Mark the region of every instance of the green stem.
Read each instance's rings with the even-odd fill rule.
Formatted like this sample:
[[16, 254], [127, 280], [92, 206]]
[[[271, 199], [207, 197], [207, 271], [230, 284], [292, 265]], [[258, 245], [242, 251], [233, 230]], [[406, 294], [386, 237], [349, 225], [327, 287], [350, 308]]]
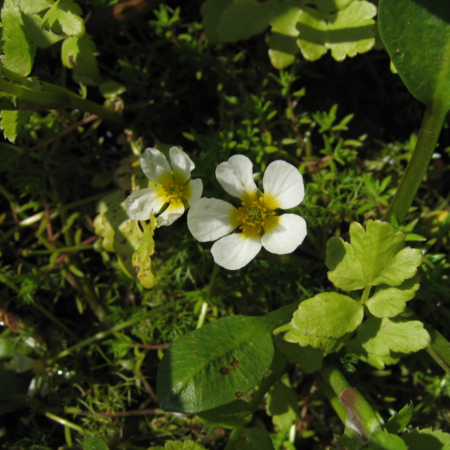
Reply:
[[79, 251], [92, 249], [95, 246], [91, 245], [79, 245], [81, 246], [77, 246], [58, 248], [54, 248], [50, 250], [24, 250], [22, 254], [26, 257], [34, 255], [46, 255], [56, 253], [65, 253], [75, 251]]
[[95, 103], [91, 101], [85, 99], [62, 87], [45, 82], [41, 82], [41, 84], [46, 91], [46, 93], [50, 92], [55, 93], [61, 93], [65, 94], [70, 97], [70, 105], [66, 105], [65, 107], [71, 107], [80, 109], [97, 115], [109, 121], [121, 124], [123, 123], [122, 117], [113, 111]]
[[273, 330], [291, 321], [294, 313], [298, 307], [298, 301], [293, 303], [285, 306], [277, 310], [267, 314], [260, 319], [267, 321], [269, 325]]
[[214, 265], [213, 270], [212, 272], [209, 285], [203, 302], [201, 307], [201, 311], [198, 320], [196, 328], [197, 329], [201, 328], [204, 324], [205, 319], [209, 302], [215, 282], [217, 276], [219, 272], [220, 268], [215, 262]]
[[250, 412], [253, 414], [256, 410], [268, 391], [275, 383], [280, 377], [282, 375], [285, 368], [285, 364], [276, 369], [265, 378], [262, 382], [253, 396], [249, 403]]
[[87, 431], [81, 427], [65, 419], [55, 415], [49, 412], [46, 412], [45, 415], [46, 416], [52, 420], [62, 425], [66, 426], [75, 430], [82, 434], [87, 434]]
[[423, 120], [416, 147], [396, 194], [386, 214], [386, 219], [390, 219], [394, 215], [399, 223], [400, 225], [408, 212], [425, 174], [436, 146], [443, 123], [447, 111], [439, 108], [427, 108]]
[[346, 421], [346, 417], [347, 415], [345, 409], [339, 401], [338, 397], [330, 385], [323, 380], [319, 373], [316, 377], [318, 382], [321, 389], [324, 393], [327, 398], [343, 424], [345, 425]]
[[245, 427], [239, 426], [233, 429], [227, 442], [226, 446], [224, 450], [233, 450], [236, 446], [239, 440], [245, 429]]
[[362, 304], [364, 304], [368, 299], [370, 294], [371, 288], [373, 286], [366, 286], [363, 292], [361, 299], [359, 303]]

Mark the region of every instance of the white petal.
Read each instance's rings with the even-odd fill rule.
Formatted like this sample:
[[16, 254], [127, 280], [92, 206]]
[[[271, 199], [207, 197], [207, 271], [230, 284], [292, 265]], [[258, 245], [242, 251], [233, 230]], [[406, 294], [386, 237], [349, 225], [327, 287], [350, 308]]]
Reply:
[[218, 241], [212, 246], [211, 251], [215, 261], [219, 265], [229, 270], [237, 270], [248, 264], [259, 252], [261, 248], [261, 240], [259, 237], [255, 238], [247, 238], [241, 233], [236, 233], [229, 236], [224, 237]]
[[248, 157], [241, 155], [234, 155], [226, 162], [220, 164], [216, 169], [216, 177], [221, 185], [227, 193], [242, 200], [246, 200], [247, 196], [254, 194], [257, 190], [253, 177], [253, 165]]
[[300, 216], [293, 214], [285, 214], [279, 217], [277, 226], [270, 231], [264, 234], [261, 239], [263, 247], [270, 252], [276, 254], [285, 254], [292, 253], [303, 241], [307, 233], [306, 221]]
[[167, 208], [162, 214], [158, 216], [157, 221], [157, 227], [164, 226], [168, 226], [172, 224], [176, 220], [181, 217], [185, 210], [183, 203], [181, 202], [172, 201]]
[[135, 220], [148, 220], [151, 213], [155, 214], [159, 212], [166, 202], [164, 191], [161, 186], [154, 188], [148, 188], [139, 190], [133, 193], [124, 201], [127, 208], [128, 216]]
[[264, 193], [273, 196], [277, 202], [279, 208], [286, 209], [292, 208], [300, 204], [304, 197], [304, 187], [303, 178], [300, 172], [292, 165], [284, 161], [279, 160], [271, 163], [267, 168], [264, 175], [263, 180]]
[[222, 200], [215, 199], [201, 198], [189, 209], [187, 222], [189, 230], [195, 238], [201, 242], [216, 240], [232, 232], [239, 224], [236, 219], [240, 212], [230, 204]]
[[162, 152], [156, 149], [152, 148], [147, 148], [140, 158], [140, 162], [141, 168], [144, 173], [150, 180], [158, 183], [163, 185], [167, 185], [173, 178], [170, 166], [166, 158]]
[[173, 178], [177, 184], [185, 185], [191, 178], [190, 173], [195, 167], [195, 165], [187, 155], [176, 147], [172, 147], [169, 152], [169, 153], [173, 175]]
[[203, 185], [201, 179], [194, 179], [196, 180], [191, 180], [184, 188], [183, 197], [189, 204], [189, 206], [191, 206], [197, 201], [200, 199], [203, 191]]

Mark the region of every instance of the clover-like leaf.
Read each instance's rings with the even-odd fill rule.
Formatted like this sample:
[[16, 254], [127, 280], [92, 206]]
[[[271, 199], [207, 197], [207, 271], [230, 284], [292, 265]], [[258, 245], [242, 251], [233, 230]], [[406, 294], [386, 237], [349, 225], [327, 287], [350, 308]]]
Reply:
[[30, 111], [1, 110], [0, 113], [0, 126], [3, 131], [5, 138], [14, 143], [18, 134], [22, 129], [24, 125], [28, 123], [30, 119], [31, 113]]
[[73, 36], [80, 37], [84, 35], [85, 31], [84, 20], [80, 17], [82, 13], [81, 7], [72, 0], [57, 0], [45, 14], [42, 24], [43, 28], [51, 31], [56, 34], [63, 34], [67, 36]]
[[278, 69], [282, 69], [288, 66], [294, 62], [296, 53], [298, 53], [299, 49], [296, 43], [296, 38], [299, 32], [296, 26], [302, 11], [297, 1], [293, 0], [282, 0], [274, 11], [270, 24], [272, 26], [270, 38], [268, 44], [270, 48], [269, 55], [273, 66]]
[[316, 349], [321, 350], [327, 354], [337, 352], [344, 346], [350, 335], [345, 335], [337, 339], [335, 339], [324, 337], [319, 337], [311, 335], [306, 335], [302, 332], [294, 328], [293, 328], [284, 334], [284, 340], [291, 343], [298, 343], [300, 347], [306, 348], [309, 346]]
[[374, 28], [375, 23], [373, 18], [376, 14], [376, 7], [371, 3], [364, 0], [356, 0], [349, 2], [344, 0], [337, 3], [323, 0], [318, 3], [319, 9], [315, 9], [305, 6], [300, 16], [297, 26], [300, 33], [297, 42], [304, 57], [309, 60], [313, 61], [318, 59], [330, 49], [334, 60], [343, 61], [347, 56], [352, 57], [359, 53], [367, 52], [375, 45]]
[[154, 252], [155, 243], [153, 237], [156, 226], [156, 218], [151, 214], [150, 224], [145, 226], [144, 230], [141, 237], [139, 246], [132, 256], [132, 266], [137, 270], [137, 277], [141, 284], [143, 286], [148, 289], [152, 288], [155, 283], [155, 275], [151, 258]]
[[396, 352], [409, 353], [416, 352], [427, 347], [430, 343], [430, 335], [424, 328], [422, 323], [418, 321], [405, 321], [397, 319], [381, 318], [370, 318], [361, 325], [358, 329], [358, 335], [362, 345], [368, 353], [380, 356], [389, 356], [390, 352]]
[[398, 434], [402, 432], [408, 425], [413, 415], [414, 411], [414, 407], [412, 402], [403, 407], [399, 412], [390, 417], [385, 426], [385, 428], [389, 433]]
[[417, 427], [416, 429], [407, 431], [400, 436], [408, 446], [408, 450], [450, 450], [450, 434], [437, 430], [434, 431], [429, 428], [420, 430]]
[[28, 76], [31, 71], [36, 50], [36, 45], [28, 41], [26, 34], [23, 19], [23, 15], [18, 6], [14, 0], [5, 0], [1, 12], [2, 30], [3, 54], [1, 57], [2, 64], [9, 70], [24, 77]]
[[415, 292], [419, 289], [418, 277], [416, 276], [408, 280], [405, 280], [400, 286], [394, 287], [383, 285], [379, 285], [376, 290], [374, 295], [365, 303], [369, 310], [374, 316], [379, 318], [386, 317], [393, 317], [403, 312], [406, 307], [406, 302], [414, 298]]
[[364, 313], [364, 307], [348, 296], [332, 292], [319, 294], [312, 298], [301, 302], [292, 319], [292, 327], [305, 334], [323, 337], [330, 337], [336, 339], [356, 329], [363, 319]]
[[61, 56], [63, 64], [67, 67], [74, 70], [73, 71], [79, 75], [93, 78], [99, 74], [96, 58], [94, 55], [96, 51], [95, 45], [90, 36], [85, 35], [81, 37], [70, 37], [65, 39], [62, 46]]

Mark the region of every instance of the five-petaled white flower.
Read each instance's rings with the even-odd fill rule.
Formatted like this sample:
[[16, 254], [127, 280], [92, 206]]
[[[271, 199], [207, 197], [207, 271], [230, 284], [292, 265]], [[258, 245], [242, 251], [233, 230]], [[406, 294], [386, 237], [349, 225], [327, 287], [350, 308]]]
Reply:
[[141, 169], [147, 177], [153, 182], [149, 188], [139, 190], [131, 194], [125, 201], [129, 217], [136, 220], [149, 220], [150, 214], [157, 215], [167, 203], [167, 208], [157, 217], [157, 227], [170, 225], [184, 213], [185, 209], [194, 204], [202, 196], [203, 185], [200, 179], [191, 180], [191, 172], [195, 166], [189, 157], [176, 147], [172, 147], [169, 152], [171, 165], [162, 152], [153, 148], [147, 148], [140, 158]]
[[[188, 227], [195, 238], [202, 242], [217, 240], [211, 250], [216, 264], [230, 270], [237, 270], [249, 263], [259, 252], [262, 246], [270, 252], [277, 254], [287, 254], [293, 252], [303, 241], [306, 235], [306, 221], [301, 217], [294, 214], [276, 215], [275, 210], [292, 208], [300, 204], [304, 197], [304, 186], [302, 176], [294, 166], [284, 161], [274, 161], [267, 167], [263, 179], [264, 194], [258, 189], [253, 178], [253, 166], [248, 157], [237, 154], [216, 168], [216, 177], [226, 192], [242, 201], [240, 209], [223, 200], [203, 198], [197, 201], [188, 213]], [[240, 233], [229, 234], [237, 228], [241, 229]]]

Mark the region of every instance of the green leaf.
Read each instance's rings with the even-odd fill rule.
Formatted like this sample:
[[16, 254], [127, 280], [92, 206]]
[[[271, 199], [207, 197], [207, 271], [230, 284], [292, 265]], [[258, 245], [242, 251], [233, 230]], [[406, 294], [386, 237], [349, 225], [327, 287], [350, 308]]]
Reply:
[[31, 112], [29, 111], [1, 110], [0, 113], [0, 126], [3, 131], [4, 137], [10, 141], [14, 142], [19, 132], [22, 130], [23, 126], [29, 122], [31, 116]]
[[[277, 348], [281, 351], [292, 364], [299, 364], [303, 372], [308, 374], [313, 373], [321, 368], [325, 351], [319, 348], [314, 348], [310, 345], [302, 347], [296, 343], [284, 342], [281, 335], [275, 335], [274, 338]], [[297, 333], [301, 333], [296, 330], [292, 330]], [[326, 338], [316, 338], [319, 339], [328, 339]]]
[[217, 32], [219, 42], [235, 42], [242, 39], [247, 39], [254, 35], [262, 32], [268, 27], [275, 7], [279, 0], [267, 0], [263, 2], [259, 2], [256, 0], [233, 0], [232, 5], [227, 8], [222, 12], [220, 21]]
[[127, 90], [125, 86], [113, 80], [109, 80], [99, 85], [99, 90], [103, 97], [108, 98], [114, 98], [125, 92]]
[[284, 340], [288, 342], [294, 343], [298, 343], [301, 347], [305, 347], [310, 346], [314, 348], [323, 350], [327, 354], [337, 352], [344, 346], [350, 335], [345, 335], [338, 339], [335, 339], [323, 337], [319, 337], [311, 335], [306, 335], [302, 332], [293, 328], [284, 335]]
[[344, 242], [340, 237], [333, 237], [327, 242], [326, 259], [326, 265], [330, 271], [328, 273], [328, 277], [335, 286], [344, 290], [349, 291], [363, 289], [366, 285], [364, 273], [361, 265], [351, 244]]
[[[369, 442], [368, 450], [408, 450], [407, 446], [406, 446], [404, 441], [398, 436], [391, 434], [387, 431], [382, 429], [378, 429], [372, 436]], [[426, 449], [429, 450], [428, 448], [424, 447], [422, 450]]]
[[435, 109], [442, 109], [446, 111], [450, 110], [450, 66], [448, 58], [450, 43], [450, 10], [446, 1], [435, 1], [431, 2], [404, 0], [389, 1], [380, 0], [379, 27], [381, 37], [398, 73], [409, 90], [418, 100]]
[[299, 50], [295, 39], [299, 33], [296, 26], [300, 16], [301, 10], [297, 1], [293, 0], [282, 0], [275, 10], [270, 23], [272, 27], [271, 34], [268, 44], [270, 48], [269, 55], [273, 66], [278, 69], [282, 69], [288, 66], [294, 62], [295, 56]]
[[399, 412], [390, 417], [385, 426], [385, 428], [389, 433], [398, 434], [402, 432], [408, 425], [413, 415], [414, 411], [414, 407], [412, 402], [402, 408]]
[[[142, 238], [142, 232], [136, 220], [131, 219], [127, 219], [118, 226], [114, 233], [113, 248], [118, 254], [118, 259], [122, 269], [131, 278], [136, 278], [136, 272], [133, 266], [132, 261], [133, 254], [137, 251], [140, 246]], [[147, 265], [143, 266], [147, 268]]]
[[300, 14], [297, 26], [300, 35], [297, 43], [304, 58], [310, 61], [315, 61], [325, 54], [327, 51], [325, 44], [326, 39], [327, 23], [322, 13], [315, 9], [305, 6]]
[[381, 356], [389, 356], [390, 351], [406, 353], [416, 352], [427, 347], [430, 343], [430, 337], [428, 333], [424, 328], [422, 323], [418, 321], [403, 321], [398, 319], [378, 318], [370, 318], [361, 325], [358, 329], [358, 335], [362, 345], [366, 350], [369, 353]]
[[332, 13], [346, 8], [353, 0], [315, 0], [316, 6], [317, 4], [318, 9], [324, 13]]
[[34, 15], [47, 9], [51, 8], [51, 1], [43, 0], [16, 0], [16, 2], [20, 8], [22, 12], [28, 15]]
[[273, 423], [283, 432], [287, 433], [299, 414], [298, 403], [298, 397], [291, 387], [285, 384], [285, 382], [281, 382], [269, 390], [266, 406], [266, 410], [268, 415], [272, 416]]
[[[306, 6], [300, 15], [297, 27], [299, 31], [298, 45], [305, 59], [313, 61], [318, 59], [330, 49], [335, 60], [342, 61], [348, 56], [352, 57], [359, 53], [368, 52], [375, 45], [374, 29], [374, 22], [373, 18], [376, 14], [376, 8], [371, 2], [355, 0], [349, 3], [344, 1], [338, 3], [329, 1], [319, 2], [320, 11]], [[336, 11], [331, 14], [331, 10]]]
[[183, 441], [166, 441], [164, 447], [160, 446], [152, 446], [147, 450], [205, 450], [204, 446], [194, 441], [190, 440]]
[[434, 431], [429, 428], [420, 430], [417, 427], [416, 429], [403, 433], [401, 437], [407, 445], [409, 450], [450, 450], [450, 434], [442, 432], [441, 430]]
[[139, 246], [132, 256], [132, 266], [137, 270], [137, 277], [143, 287], [149, 289], [153, 287], [155, 283], [155, 274], [151, 258], [154, 252], [155, 243], [153, 237], [156, 226], [156, 218], [151, 214], [150, 225], [146, 226], [140, 238], [140, 242]]
[[44, 16], [42, 24], [43, 28], [51, 31], [56, 34], [63, 34], [67, 36], [71, 36], [80, 37], [84, 35], [85, 31], [84, 21], [81, 19], [82, 12], [81, 8], [72, 0], [57, 0], [51, 7]]
[[96, 51], [95, 45], [90, 36], [86, 35], [82, 37], [70, 37], [65, 39], [62, 46], [61, 58], [64, 65], [69, 68], [74, 70], [74, 72], [82, 76], [94, 78], [99, 74], [96, 58], [94, 55]]
[[375, 285], [385, 284], [392, 286], [398, 286], [406, 279], [412, 278], [417, 273], [417, 267], [421, 264], [422, 258], [422, 254], [420, 250], [407, 247], [402, 249], [405, 239], [405, 233], [401, 232], [395, 233], [393, 228], [388, 222], [374, 221], [367, 221], [366, 232], [360, 224], [353, 222], [350, 227], [351, 244], [361, 264], [364, 273], [366, 285]]
[[374, 36], [375, 22], [373, 19], [377, 12], [377, 8], [372, 3], [365, 1], [359, 1], [355, 0], [346, 8], [333, 14], [328, 15], [327, 48], [331, 49], [331, 53], [333, 58], [338, 61], [344, 60], [347, 56], [352, 57], [359, 53], [364, 53], [372, 49], [375, 44], [375, 34]]
[[380, 370], [384, 369], [386, 364], [387, 365], [397, 364], [400, 359], [400, 353], [391, 352], [388, 356], [380, 356], [368, 353], [362, 345], [358, 336], [357, 336], [346, 344], [346, 349], [347, 353], [367, 363]]
[[23, 14], [24, 29], [28, 42], [35, 44], [40, 48], [46, 48], [65, 38], [64, 36], [58, 35], [49, 31], [42, 29], [43, 18], [38, 14], [31, 15]]
[[236, 450], [274, 450], [273, 444], [269, 434], [265, 429], [259, 428], [246, 428], [241, 438], [238, 442], [236, 446]]
[[84, 443], [83, 446], [83, 450], [109, 450], [108, 446], [102, 438], [98, 437], [88, 437]]
[[24, 77], [28, 76], [32, 69], [36, 46], [29, 42], [25, 33], [25, 29], [22, 14], [15, 0], [5, 0], [2, 10], [1, 18], [3, 27], [2, 33], [3, 49], [3, 54], [1, 57], [2, 64], [9, 70]]
[[292, 321], [293, 328], [298, 330], [305, 334], [323, 337], [331, 337], [335, 339], [339, 338], [349, 332], [354, 331], [363, 320], [364, 308], [354, 300], [349, 297], [336, 293], [331, 292], [319, 294], [311, 299], [301, 302], [298, 309], [294, 314]]
[[162, 409], [166, 411], [174, 411], [188, 413], [196, 413], [221, 406], [240, 397], [253, 388], [266, 375], [274, 356], [274, 349], [271, 330], [266, 321], [257, 318], [241, 316], [233, 316], [213, 322], [176, 340], [166, 352], [160, 366], [157, 379], [157, 394]]
[[403, 312], [406, 307], [406, 302], [412, 299], [419, 287], [418, 277], [416, 276], [403, 282], [400, 286], [394, 287], [383, 285], [378, 286], [374, 295], [365, 304], [373, 315], [378, 318], [387, 317], [393, 317]]
[[213, 43], [218, 43], [218, 29], [221, 19], [223, 12], [233, 4], [233, 0], [207, 0], [202, 4], [201, 8], [201, 12], [203, 19], [203, 24], [207, 38]]
[[99, 236], [103, 238], [102, 243], [103, 249], [110, 252], [115, 252], [114, 245], [114, 238], [115, 232], [118, 228], [128, 217], [126, 207], [124, 202], [125, 198], [123, 191], [118, 190], [107, 195], [100, 200], [97, 205], [97, 212], [99, 213], [94, 220], [95, 233]]
[[233, 428], [237, 426], [246, 426], [252, 417], [248, 403], [240, 400], [235, 400], [231, 402], [213, 409], [202, 412], [196, 415], [198, 419], [207, 425], [216, 427], [229, 428]]

